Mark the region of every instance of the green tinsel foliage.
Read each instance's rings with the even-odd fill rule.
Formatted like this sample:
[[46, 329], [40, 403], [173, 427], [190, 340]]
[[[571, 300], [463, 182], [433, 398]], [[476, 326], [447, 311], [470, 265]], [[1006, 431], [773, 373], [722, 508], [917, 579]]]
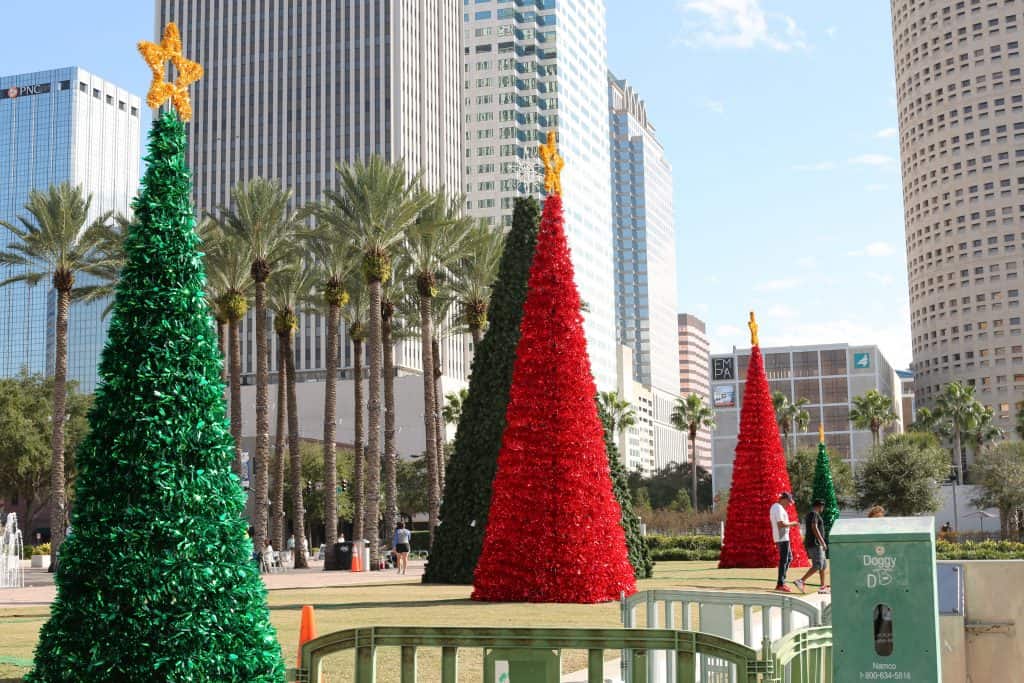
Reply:
[[225, 416], [217, 341], [204, 295], [204, 269], [194, 228], [190, 173], [185, 163], [186, 131], [175, 113], [165, 113], [156, 120], [149, 135], [148, 165], [125, 244], [127, 261], [122, 271], [100, 369], [101, 380], [89, 418], [91, 431], [76, 453], [78, 473], [71, 534], [61, 548], [56, 597], [36, 649], [34, 667], [26, 682], [95, 683], [131, 681], [204, 682], [283, 682], [284, 663], [267, 608], [265, 590], [251, 556], [253, 548], [243, 516], [244, 494], [231, 468], [234, 450]]
[[481, 552], [503, 432], [529, 272], [535, 250], [541, 210], [536, 198], [515, 199], [512, 228], [507, 236], [488, 314], [490, 326], [475, 352], [468, 394], [464, 404], [447, 473], [441, 513], [442, 524], [437, 528], [424, 577], [426, 583], [472, 584], [474, 570]]
[[812, 500], [823, 500], [825, 505], [822, 515], [825, 526], [825, 536], [827, 541], [831, 529], [840, 512], [832, 475], [830, 462], [825, 443], [819, 443], [813, 482], [813, 493]]
[[603, 411], [599, 402], [598, 408], [604, 427], [605, 442], [613, 485], [613, 490], [622, 511], [621, 523], [625, 533], [629, 560], [637, 579], [652, 578], [654, 564], [647, 539], [641, 532], [640, 519], [635, 511], [628, 483], [628, 474], [620, 459], [620, 455], [613, 439], [610, 417]]

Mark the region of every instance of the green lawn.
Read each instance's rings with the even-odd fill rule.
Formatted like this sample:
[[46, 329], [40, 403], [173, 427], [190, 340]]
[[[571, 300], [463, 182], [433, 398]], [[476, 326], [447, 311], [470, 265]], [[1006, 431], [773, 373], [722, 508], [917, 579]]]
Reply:
[[[397, 582], [393, 584], [331, 588], [275, 590], [268, 593], [271, 615], [289, 666], [294, 666], [300, 609], [303, 604], [314, 604], [319, 634], [359, 626], [381, 625], [484, 626], [575, 626], [614, 627], [620, 624], [618, 603], [595, 605], [478, 603], [469, 600], [470, 586], [441, 586]], [[668, 587], [726, 590], [772, 590], [776, 570], [718, 570], [713, 562], [663, 562], [657, 564], [654, 579], [641, 582], [640, 589]], [[39, 629], [49, 611], [46, 607], [0, 610], [0, 683], [19, 681], [26, 671]], [[480, 657], [477, 652], [460, 653], [460, 679], [479, 680]], [[438, 656], [426, 649], [420, 661], [424, 681], [433, 679]], [[389, 673], [398, 671], [389, 662], [397, 659], [397, 653], [382, 651], [379, 681], [393, 680]], [[331, 681], [344, 680], [350, 657], [339, 657], [328, 662], [326, 672], [338, 674]], [[585, 667], [585, 654], [566, 653], [563, 659], [566, 671]]]

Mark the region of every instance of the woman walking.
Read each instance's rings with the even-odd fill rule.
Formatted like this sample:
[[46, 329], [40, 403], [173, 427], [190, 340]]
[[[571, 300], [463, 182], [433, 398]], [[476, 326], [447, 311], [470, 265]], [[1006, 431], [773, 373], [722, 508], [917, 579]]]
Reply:
[[408, 558], [411, 547], [411, 532], [405, 528], [403, 522], [397, 522], [393, 540], [393, 550], [397, 559], [396, 564], [398, 573], [403, 574], [407, 573]]

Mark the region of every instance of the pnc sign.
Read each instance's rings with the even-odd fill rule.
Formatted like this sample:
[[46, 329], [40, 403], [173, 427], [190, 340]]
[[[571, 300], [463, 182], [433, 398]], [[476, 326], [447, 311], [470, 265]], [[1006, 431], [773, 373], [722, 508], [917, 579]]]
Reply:
[[38, 84], [21, 86], [12, 86], [5, 89], [0, 89], [0, 99], [15, 99], [19, 97], [35, 95], [47, 93], [51, 91], [51, 83], [42, 83]]

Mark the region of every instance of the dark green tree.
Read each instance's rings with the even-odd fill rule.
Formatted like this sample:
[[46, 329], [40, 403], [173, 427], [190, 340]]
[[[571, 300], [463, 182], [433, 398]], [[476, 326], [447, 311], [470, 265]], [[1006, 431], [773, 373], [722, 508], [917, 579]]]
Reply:
[[516, 198], [511, 231], [507, 236], [497, 279], [494, 285], [488, 314], [489, 324], [486, 334], [476, 347], [468, 395], [463, 405], [452, 457], [448, 467], [441, 511], [441, 524], [436, 530], [424, 581], [430, 583], [472, 584], [475, 568], [482, 549], [498, 455], [502, 438], [529, 272], [535, 250], [540, 216], [540, 205], [533, 197]]
[[56, 683], [142, 681], [282, 681], [284, 676], [282, 654], [269, 620], [265, 590], [251, 557], [253, 547], [242, 515], [245, 497], [231, 468], [235, 450], [226, 423], [220, 360], [213, 320], [204, 297], [205, 276], [191, 201], [191, 175], [185, 163], [186, 129], [176, 114], [169, 112], [157, 117], [149, 134], [148, 165], [125, 244], [126, 257], [99, 371], [101, 380], [89, 418], [91, 430], [77, 451], [78, 474], [71, 533], [62, 547], [50, 620], [43, 626], [28, 681]]
[[621, 521], [625, 534], [629, 561], [634, 569], [635, 577], [639, 579], [652, 577], [654, 565], [646, 537], [641, 532], [640, 519], [635, 510], [629, 484], [629, 476], [619, 457], [619, 453], [614, 441], [614, 431], [621, 418], [621, 412], [611, 413], [605, 406], [615, 407], [614, 402], [609, 402], [599, 394], [597, 402], [599, 415], [604, 427], [604, 437], [615, 496], [621, 508]]
[[942, 506], [938, 493], [938, 484], [946, 479], [949, 471], [948, 456], [939, 445], [937, 438], [929, 434], [913, 433], [888, 436], [879, 447], [874, 448], [868, 461], [858, 468], [857, 479], [858, 504], [863, 510], [875, 505], [881, 505], [890, 514], [896, 516], [911, 516], [935, 512]]

